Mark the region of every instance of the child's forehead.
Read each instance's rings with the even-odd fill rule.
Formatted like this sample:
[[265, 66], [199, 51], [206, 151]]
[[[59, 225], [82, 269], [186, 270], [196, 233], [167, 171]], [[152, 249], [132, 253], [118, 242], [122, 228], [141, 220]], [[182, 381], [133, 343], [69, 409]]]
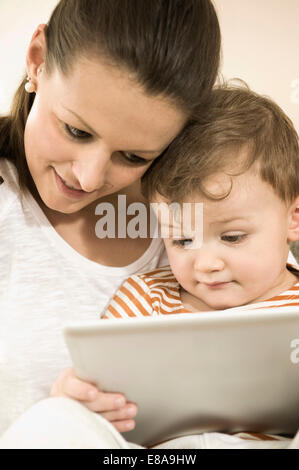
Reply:
[[204, 190], [212, 195], [213, 199], [204, 195], [199, 191], [195, 191], [187, 197], [178, 202], [167, 200], [167, 198], [157, 197], [155, 201], [169, 205], [171, 211], [175, 212], [177, 206], [182, 207], [191, 208], [191, 213], [198, 204], [202, 204], [204, 217], [209, 218], [210, 222], [225, 222], [231, 219], [248, 219], [250, 216], [267, 208], [274, 208], [282, 203], [270, 185], [262, 180], [258, 173], [254, 171], [249, 170], [240, 175], [230, 176], [226, 174], [218, 174], [209, 180], [208, 184], [204, 186]]
[[224, 173], [218, 173], [211, 176], [207, 179], [200, 183], [204, 191], [196, 189], [182, 199], [177, 201], [173, 198], [171, 200], [157, 193], [153, 199], [154, 203], [171, 205], [178, 204], [182, 206], [185, 204], [191, 204], [202, 203], [216, 207], [227, 205], [232, 205], [237, 202], [242, 203], [249, 199], [252, 194], [252, 189], [263, 183], [260, 177], [256, 174], [250, 171], [247, 171], [240, 175], [236, 175]]
[[234, 214], [249, 212], [252, 210], [259, 210], [261, 206], [261, 197], [265, 204], [272, 202], [277, 199], [273, 189], [270, 185], [266, 183], [255, 173], [248, 171], [240, 175], [229, 177], [228, 175], [218, 176], [210, 180], [208, 185], [204, 185], [204, 191], [210, 193], [211, 198], [199, 193], [195, 193], [184, 201], [190, 203], [199, 202], [203, 202], [204, 212], [218, 217], [222, 217], [223, 213]]

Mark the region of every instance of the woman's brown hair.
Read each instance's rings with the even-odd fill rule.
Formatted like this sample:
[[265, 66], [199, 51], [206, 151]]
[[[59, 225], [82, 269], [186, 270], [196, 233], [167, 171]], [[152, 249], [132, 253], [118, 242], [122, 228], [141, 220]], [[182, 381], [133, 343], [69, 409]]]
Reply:
[[[113, 65], [129, 71], [150, 95], [162, 95], [171, 100], [190, 117], [206, 102], [216, 79], [220, 57], [220, 30], [216, 13], [211, 0], [61, 0], [54, 10], [45, 31], [46, 45], [45, 72], [50, 75], [55, 67], [66, 76], [72, 71], [72, 67], [77, 58], [83, 55], [89, 56], [103, 57]], [[29, 95], [24, 91], [25, 76], [16, 93], [9, 116], [0, 118], [0, 157], [9, 159], [15, 163], [18, 173], [21, 188], [28, 187], [30, 179], [29, 171], [26, 162], [24, 146], [24, 129], [35, 95]]]

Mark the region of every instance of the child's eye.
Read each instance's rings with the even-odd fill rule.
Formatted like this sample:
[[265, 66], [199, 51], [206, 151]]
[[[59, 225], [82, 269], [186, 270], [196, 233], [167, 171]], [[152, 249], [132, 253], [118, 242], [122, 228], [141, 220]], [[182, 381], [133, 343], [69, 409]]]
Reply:
[[193, 240], [191, 239], [173, 239], [172, 242], [173, 246], [176, 246], [184, 248], [192, 244]]
[[234, 235], [225, 235], [221, 236], [221, 240], [234, 244], [235, 244], [239, 243], [245, 239], [247, 235], [245, 234], [238, 234]]
[[65, 128], [70, 137], [77, 140], [89, 139], [91, 136], [90, 134], [75, 127], [65, 124]]
[[145, 165], [149, 163], [150, 163], [150, 161], [129, 152], [122, 151], [121, 153], [126, 161], [126, 162], [137, 165]]

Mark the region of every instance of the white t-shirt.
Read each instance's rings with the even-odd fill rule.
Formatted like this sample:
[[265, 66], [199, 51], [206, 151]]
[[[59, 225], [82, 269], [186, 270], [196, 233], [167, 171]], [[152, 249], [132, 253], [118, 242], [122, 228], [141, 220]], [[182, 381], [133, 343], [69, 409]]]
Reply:
[[126, 278], [137, 272], [144, 272], [168, 263], [161, 239], [154, 238], [149, 248], [138, 260], [128, 266], [119, 268], [100, 265], [87, 259], [78, 253], [59, 236], [29, 192], [20, 198], [16, 169], [8, 160], [0, 159], [0, 174], [5, 181], [0, 186], [0, 434], [24, 411], [39, 400], [48, 397], [52, 385], [61, 371], [72, 365], [62, 335], [62, 327], [69, 322], [99, 319], [110, 299]]

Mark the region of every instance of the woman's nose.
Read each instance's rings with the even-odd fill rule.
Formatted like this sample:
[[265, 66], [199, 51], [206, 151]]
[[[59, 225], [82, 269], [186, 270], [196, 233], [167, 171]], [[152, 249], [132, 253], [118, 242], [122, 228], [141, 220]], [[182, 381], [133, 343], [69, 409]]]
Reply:
[[92, 192], [101, 189], [104, 185], [108, 184], [107, 177], [108, 172], [111, 164], [111, 153], [103, 149], [96, 152], [86, 152], [74, 161], [72, 169], [75, 176], [80, 184], [82, 190], [88, 192]]
[[194, 266], [195, 270], [201, 272], [206, 272], [221, 271], [224, 267], [224, 261], [216, 251], [215, 247], [202, 245], [202, 247], [196, 250]]

